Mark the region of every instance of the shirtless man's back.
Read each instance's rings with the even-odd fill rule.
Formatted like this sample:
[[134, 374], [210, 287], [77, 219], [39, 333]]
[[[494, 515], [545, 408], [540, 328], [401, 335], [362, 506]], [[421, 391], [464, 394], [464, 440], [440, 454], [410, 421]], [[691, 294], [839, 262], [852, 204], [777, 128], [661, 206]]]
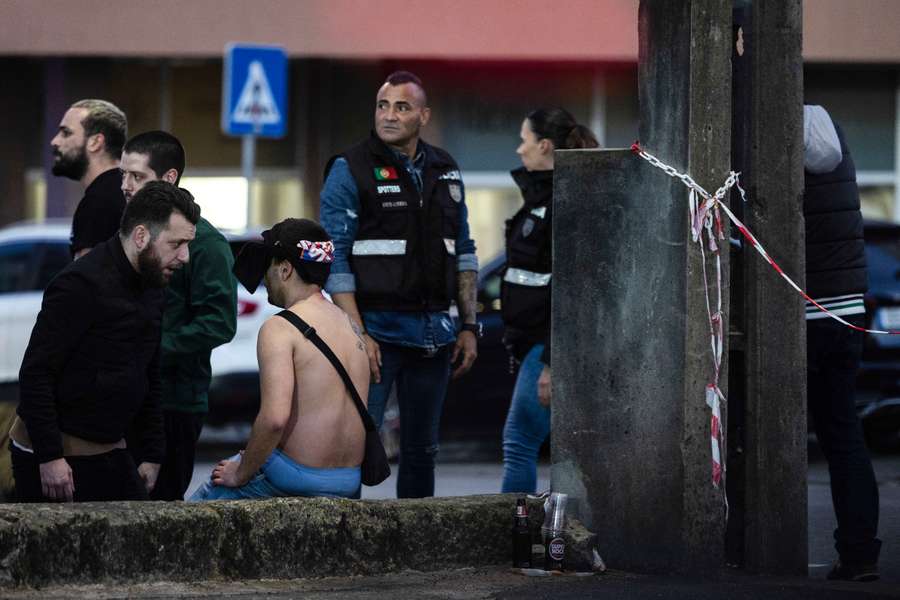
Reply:
[[[194, 493], [190, 500], [203, 500], [318, 495], [351, 497], [359, 490], [366, 434], [362, 419], [341, 377], [325, 355], [287, 319], [273, 315], [260, 329], [257, 351], [260, 368], [261, 405], [244, 453], [217, 464], [209, 481]], [[365, 404], [368, 394], [370, 371], [365, 345], [346, 313], [323, 296], [322, 291], [333, 257], [333, 245], [320, 225], [306, 219], [287, 219], [262, 234], [264, 242], [247, 244], [235, 262], [235, 274], [251, 293], [264, 278], [271, 304], [287, 308], [312, 326], [344, 366]]]
[[[357, 409], [343, 381], [329, 360], [286, 319], [274, 315], [263, 326], [260, 332], [258, 348], [262, 397], [290, 404], [290, 416], [278, 447], [297, 463], [312, 467], [358, 467], [363, 459], [365, 430]], [[296, 304], [289, 309], [313, 327], [338, 358], [348, 373], [364, 403], [368, 395], [369, 369], [365, 345], [342, 310], [320, 295]]]

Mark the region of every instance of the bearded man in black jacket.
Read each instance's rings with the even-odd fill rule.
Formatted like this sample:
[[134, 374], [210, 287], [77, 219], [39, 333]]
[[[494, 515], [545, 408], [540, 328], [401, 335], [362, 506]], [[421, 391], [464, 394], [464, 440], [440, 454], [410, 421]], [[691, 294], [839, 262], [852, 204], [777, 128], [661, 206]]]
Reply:
[[[160, 397], [159, 362], [163, 290], [173, 272], [189, 261], [188, 243], [193, 239], [200, 210], [189, 193], [166, 182], [152, 182], [136, 194], [125, 210], [118, 234], [63, 270], [49, 284], [20, 369], [20, 402], [10, 438], [17, 499], [24, 502], [130, 500], [146, 499], [154, 486], [164, 452], [164, 436]], [[125, 437], [130, 428], [137, 447], [127, 451]]]

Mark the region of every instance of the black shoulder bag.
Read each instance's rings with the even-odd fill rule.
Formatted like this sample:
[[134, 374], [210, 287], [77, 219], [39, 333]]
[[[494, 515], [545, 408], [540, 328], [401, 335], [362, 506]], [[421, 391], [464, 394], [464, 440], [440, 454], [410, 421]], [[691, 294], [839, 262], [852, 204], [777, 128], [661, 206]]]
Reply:
[[386, 453], [375, 425], [360, 397], [350, 377], [339, 360], [327, 344], [319, 337], [314, 328], [294, 313], [288, 310], [283, 310], [277, 314], [284, 318], [292, 324], [311, 342], [319, 349], [332, 364], [344, 382], [352, 398], [362, 420], [366, 431], [365, 452], [361, 467], [361, 483], [367, 486], [376, 486], [389, 477], [391, 472]]

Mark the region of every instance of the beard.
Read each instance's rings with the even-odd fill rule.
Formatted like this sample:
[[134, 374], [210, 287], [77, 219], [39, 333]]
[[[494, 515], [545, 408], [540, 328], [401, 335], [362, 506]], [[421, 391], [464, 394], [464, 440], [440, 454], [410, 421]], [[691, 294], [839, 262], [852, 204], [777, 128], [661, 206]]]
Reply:
[[152, 243], [139, 253], [137, 259], [140, 276], [145, 287], [162, 288], [168, 284], [170, 277], [165, 273], [158, 254], [154, 249]]
[[65, 155], [54, 150], [54, 162], [52, 166], [52, 174], [55, 176], [61, 176], [78, 181], [82, 179], [87, 171], [88, 167], [88, 158], [86, 152], [86, 146], [82, 146], [71, 155]]

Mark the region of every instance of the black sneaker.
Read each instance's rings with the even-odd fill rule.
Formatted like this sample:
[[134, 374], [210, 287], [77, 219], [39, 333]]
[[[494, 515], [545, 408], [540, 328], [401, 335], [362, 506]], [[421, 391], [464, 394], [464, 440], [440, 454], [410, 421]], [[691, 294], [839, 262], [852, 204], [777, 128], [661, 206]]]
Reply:
[[827, 576], [827, 580], [840, 580], [861, 582], [874, 581], [880, 578], [877, 564], [844, 564], [840, 560], [836, 560], [833, 565]]

